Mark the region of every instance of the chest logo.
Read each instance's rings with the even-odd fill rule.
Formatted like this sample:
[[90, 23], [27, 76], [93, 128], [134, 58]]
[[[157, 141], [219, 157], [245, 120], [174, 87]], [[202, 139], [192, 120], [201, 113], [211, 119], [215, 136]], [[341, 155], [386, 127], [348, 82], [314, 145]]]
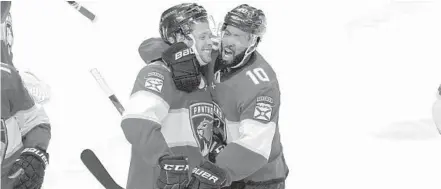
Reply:
[[192, 128], [193, 133], [202, 154], [204, 157], [208, 154], [212, 139], [213, 131], [213, 105], [210, 103], [201, 102], [199, 103], [195, 103], [189, 106], [189, 110], [190, 120]]

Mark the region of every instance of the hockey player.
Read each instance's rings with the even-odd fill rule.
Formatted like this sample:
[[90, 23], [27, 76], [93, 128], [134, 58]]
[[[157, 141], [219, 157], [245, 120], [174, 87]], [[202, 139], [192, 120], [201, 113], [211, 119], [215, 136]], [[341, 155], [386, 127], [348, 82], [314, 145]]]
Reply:
[[[127, 186], [128, 189], [153, 188], [170, 188], [175, 187], [179, 189], [188, 183], [188, 179], [185, 175], [189, 168], [197, 166], [208, 153], [211, 141], [213, 117], [213, 106], [210, 93], [207, 87], [207, 80], [203, 74], [207, 63], [211, 62], [212, 43], [211, 38], [212, 34], [208, 23], [206, 10], [201, 6], [191, 3], [185, 3], [174, 6], [163, 12], [160, 21], [160, 29], [161, 39], [154, 38], [144, 41], [139, 49], [142, 58], [147, 64], [138, 74], [128, 103], [122, 119], [121, 126], [127, 139], [132, 144], [132, 153]], [[158, 161], [163, 171], [172, 171], [169, 173], [159, 172]], [[179, 172], [175, 176], [173, 172]]]
[[433, 119], [435, 123], [440, 134], [441, 134], [441, 84], [438, 89], [437, 95], [437, 101], [434, 103], [433, 108]]
[[[220, 107], [221, 111], [215, 111], [214, 116], [217, 122], [214, 126], [214, 138], [219, 138], [218, 145], [211, 146], [215, 164], [204, 159], [201, 164], [191, 171], [191, 181], [186, 188], [193, 189], [208, 189], [224, 187], [230, 189], [285, 189], [285, 179], [288, 173], [288, 169], [284, 159], [278, 126], [278, 118], [280, 103], [280, 93], [276, 75], [271, 67], [255, 49], [264, 34], [266, 25], [264, 12], [245, 4], [235, 8], [226, 15], [222, 29], [220, 54], [214, 65], [209, 63], [212, 92], [216, 107]], [[182, 167], [183, 162], [179, 162], [170, 157], [165, 165], [169, 167]], [[176, 176], [180, 173], [176, 170], [170, 169], [165, 173]]]
[[255, 50], [266, 30], [266, 17], [262, 11], [251, 6], [243, 4], [228, 12], [225, 17], [222, 29], [220, 54], [214, 66], [213, 97], [223, 112], [225, 125], [220, 125], [219, 129], [224, 133], [223, 139], [226, 139], [227, 146], [216, 156], [216, 165], [224, 170], [227, 176], [225, 185], [229, 186], [232, 181], [241, 181], [234, 184], [230, 188], [264, 188], [279, 189], [284, 188], [284, 181], [288, 173], [288, 169], [284, 159], [278, 124], [280, 103], [280, 91], [275, 72], [262, 56]]
[[29, 95], [17, 71], [12, 65], [12, 54], [10, 50], [12, 43], [12, 30], [10, 22], [10, 13], [9, 15], [10, 2], [1, 1], [1, 30], [2, 34], [1, 41], [1, 105], [1, 133], [0, 137], [1, 141], [1, 189], [17, 189], [40, 188], [43, 182], [45, 170], [48, 164], [49, 157], [47, 152], [46, 152], [50, 138], [50, 126], [48, 118], [45, 112], [40, 105], [34, 103], [33, 99]]
[[[19, 73], [24, 83], [25, 88], [27, 89], [30, 94], [32, 98], [36, 103], [43, 104], [47, 103], [50, 99], [50, 87], [46, 83], [41, 80], [33, 73], [27, 69], [25, 70], [20, 70]], [[2, 24], [2, 39], [4, 39], [4, 43], [1, 44], [2, 53], [1, 58], [2, 62], [13, 66], [13, 59], [12, 46], [14, 41], [14, 37], [12, 27], [12, 19], [9, 10], [11, 6], [11, 1], [2, 1], [2, 5], [6, 5], [2, 7], [2, 14], [5, 13], [5, 20]]]
[[[211, 85], [214, 100], [223, 112], [217, 116], [220, 122], [215, 127], [215, 135], [223, 139], [225, 146], [220, 143], [214, 165], [197, 167], [193, 172], [192, 182], [188, 188], [197, 189], [223, 187], [235, 189], [263, 188], [278, 189], [283, 189], [285, 179], [288, 173], [288, 169], [284, 159], [278, 126], [278, 119], [280, 103], [280, 93], [277, 78], [272, 68], [256, 50], [256, 48], [265, 32], [266, 22], [264, 12], [255, 8], [244, 4], [235, 8], [226, 15], [221, 31], [221, 46], [219, 54], [212, 69], [212, 87]], [[208, 172], [210, 176], [206, 177]]]

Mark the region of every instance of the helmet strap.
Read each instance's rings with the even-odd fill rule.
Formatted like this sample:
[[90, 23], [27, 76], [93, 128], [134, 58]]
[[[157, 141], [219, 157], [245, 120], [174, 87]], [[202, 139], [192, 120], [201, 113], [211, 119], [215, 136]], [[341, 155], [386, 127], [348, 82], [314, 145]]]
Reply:
[[203, 58], [201, 58], [199, 53], [196, 48], [196, 41], [194, 35], [193, 37], [193, 33], [192, 35], [191, 33], [187, 35], [190, 39], [192, 43], [191, 47], [190, 48], [192, 49], [195, 54], [196, 58], [201, 66], [202, 66], [209, 64], [201, 59]]
[[245, 51], [245, 53], [241, 61], [237, 64], [236, 65], [231, 67], [232, 69], [237, 68], [243, 65], [250, 55], [255, 51], [260, 40], [259, 36], [252, 34], [252, 41], [251, 43]]

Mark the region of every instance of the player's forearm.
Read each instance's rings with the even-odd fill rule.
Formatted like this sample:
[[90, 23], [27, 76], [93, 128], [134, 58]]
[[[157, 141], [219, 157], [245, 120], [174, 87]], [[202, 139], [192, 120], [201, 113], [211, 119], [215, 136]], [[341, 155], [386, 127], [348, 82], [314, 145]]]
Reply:
[[226, 171], [227, 175], [227, 185], [231, 185], [231, 182], [241, 180], [251, 175], [261, 168], [266, 164], [268, 160], [263, 156], [235, 143], [231, 143], [225, 147], [221, 153], [217, 156], [216, 160], [216, 164], [224, 170]]
[[49, 123], [43, 123], [36, 126], [27, 133], [23, 138], [23, 144], [25, 148], [39, 147], [40, 148], [44, 150], [47, 150], [51, 136], [51, 127]]
[[270, 157], [271, 152], [276, 129], [276, 124], [273, 122], [263, 123], [255, 120], [245, 119], [240, 122], [241, 136], [242, 137], [230, 143], [221, 151], [216, 159], [216, 163], [227, 171], [227, 180], [228, 182], [240, 180], [249, 176], [254, 173], [265, 165]]
[[122, 121], [121, 125], [127, 140], [133, 145], [134, 149], [138, 151], [142, 156], [146, 163], [151, 164], [156, 164], [159, 157], [165, 154], [170, 153], [170, 150], [161, 132], [161, 129], [159, 124], [155, 122], [144, 119], [136, 118], [127, 118]]

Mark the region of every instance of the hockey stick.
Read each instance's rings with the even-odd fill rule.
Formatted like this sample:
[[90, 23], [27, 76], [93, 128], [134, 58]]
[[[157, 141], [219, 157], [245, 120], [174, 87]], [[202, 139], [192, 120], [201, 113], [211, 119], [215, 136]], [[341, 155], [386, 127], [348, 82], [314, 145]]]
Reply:
[[[81, 154], [81, 159], [83, 163], [101, 184], [107, 189], [124, 189], [116, 183], [107, 171], [93, 151], [89, 149], [84, 149]], [[114, 93], [110, 88], [102, 76], [96, 68], [92, 68], [90, 72], [99, 85], [102, 90], [103, 90], [120, 114], [122, 115], [125, 109], [117, 98]]]
[[79, 3], [75, 1], [67, 1], [67, 3], [68, 3], [78, 11], [84, 16], [88, 18], [90, 21], [94, 22], [96, 21], [96, 17], [95, 14], [94, 14], [87, 9]]
[[94, 68], [90, 70], [90, 71], [93, 76], [98, 83], [101, 88], [106, 94], [115, 107], [119, 112], [122, 115], [125, 110], [123, 106], [115, 95], [114, 93], [107, 84], [103, 77], [102, 76], [96, 68]]
[[117, 184], [113, 178], [110, 175], [101, 162], [92, 150], [88, 149], [86, 149], [82, 151], [81, 155], [81, 159], [84, 164], [88, 169], [103, 186], [107, 189], [124, 189], [124, 188]]

